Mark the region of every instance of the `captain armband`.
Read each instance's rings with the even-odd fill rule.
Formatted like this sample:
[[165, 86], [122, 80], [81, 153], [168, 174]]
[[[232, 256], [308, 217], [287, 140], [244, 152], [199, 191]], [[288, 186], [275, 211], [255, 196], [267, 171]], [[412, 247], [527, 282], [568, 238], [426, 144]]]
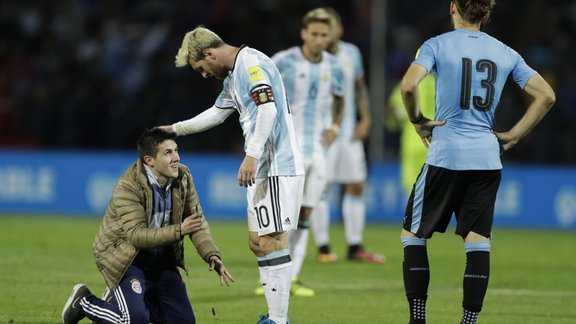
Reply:
[[263, 84], [255, 87], [251, 90], [250, 95], [252, 99], [257, 106], [260, 106], [265, 104], [274, 103], [274, 95], [272, 89], [269, 85]]

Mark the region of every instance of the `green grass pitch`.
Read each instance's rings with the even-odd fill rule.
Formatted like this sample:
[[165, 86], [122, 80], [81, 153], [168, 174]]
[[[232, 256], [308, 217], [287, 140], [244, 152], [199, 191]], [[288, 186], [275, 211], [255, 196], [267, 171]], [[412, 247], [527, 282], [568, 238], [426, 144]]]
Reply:
[[[99, 219], [86, 217], [60, 217], [21, 215], [1, 215], [0, 220], [0, 323], [59, 323], [61, 310], [73, 285], [78, 282], [86, 282], [94, 293], [100, 294], [104, 288], [102, 279], [93, 262], [91, 243], [99, 225]], [[479, 323], [576, 323], [576, 233], [571, 231], [519, 230], [495, 228], [492, 246], [492, 265], [489, 288]], [[292, 323], [408, 323], [408, 316], [401, 273], [402, 249], [399, 237], [399, 224], [369, 224], [366, 229], [365, 243], [370, 249], [387, 254], [388, 260], [383, 266], [354, 263], [343, 260], [345, 249], [343, 227], [336, 223], [331, 230], [334, 251], [342, 258], [338, 263], [331, 265], [318, 264], [315, 260], [314, 239], [310, 237], [308, 255], [300, 277], [303, 282], [316, 290], [316, 296], [311, 298], [291, 298], [290, 315]], [[186, 262], [190, 270], [189, 277], [184, 277], [198, 323], [255, 323], [259, 314], [266, 313], [264, 298], [253, 295], [258, 279], [256, 261], [247, 247], [247, 227], [245, 222], [210, 221], [213, 234], [223, 254], [224, 261], [237, 281], [230, 287], [220, 287], [217, 276], [199, 259], [188, 240], [186, 247]], [[430, 324], [458, 323], [461, 315], [461, 284], [465, 258], [461, 239], [450, 232], [442, 235], [438, 233], [429, 243], [431, 274], [427, 319]]]

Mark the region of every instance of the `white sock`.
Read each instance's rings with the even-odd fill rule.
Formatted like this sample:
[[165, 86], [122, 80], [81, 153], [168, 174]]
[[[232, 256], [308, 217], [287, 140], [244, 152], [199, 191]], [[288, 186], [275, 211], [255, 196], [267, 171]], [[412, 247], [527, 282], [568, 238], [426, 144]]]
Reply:
[[260, 281], [265, 292], [268, 288], [268, 276], [269, 266], [265, 265], [265, 266], [260, 264], [261, 262], [265, 262], [266, 261], [266, 257], [257, 257], [257, 259], [259, 263], [259, 268], [258, 266], [260, 277]]
[[354, 196], [347, 193], [343, 196], [342, 207], [342, 212], [344, 221], [346, 238], [348, 245], [362, 244], [363, 239], [363, 234], [365, 222], [365, 210], [366, 210], [364, 198], [363, 196]]
[[312, 213], [310, 216], [310, 220], [311, 228], [313, 232], [316, 244], [318, 247], [329, 244], [329, 227], [330, 223], [329, 210], [329, 205], [326, 199], [322, 199], [312, 211]]
[[290, 232], [289, 241], [289, 245], [292, 262], [292, 277], [298, 277], [300, 272], [306, 255], [307, 247], [309, 232], [309, 228], [298, 228]]
[[[292, 261], [268, 266], [268, 282], [267, 289], [265, 289], [269, 318], [278, 323], [286, 323], [288, 319], [288, 312], [290, 292], [292, 269]], [[268, 260], [273, 263], [274, 259], [269, 257]], [[288, 249], [284, 250], [287, 256], [288, 253]], [[276, 251], [275, 254], [281, 251]]]

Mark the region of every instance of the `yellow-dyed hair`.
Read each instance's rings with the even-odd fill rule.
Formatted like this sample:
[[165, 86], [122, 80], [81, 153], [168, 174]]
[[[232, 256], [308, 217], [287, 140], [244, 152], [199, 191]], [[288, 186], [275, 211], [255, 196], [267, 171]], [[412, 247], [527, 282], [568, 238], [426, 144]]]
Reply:
[[197, 61], [202, 60], [205, 56], [203, 52], [205, 49], [212, 48], [217, 48], [226, 43], [214, 32], [202, 26], [198, 26], [193, 30], [185, 34], [180, 48], [175, 58], [175, 63], [176, 67], [183, 67], [189, 64], [190, 59]]

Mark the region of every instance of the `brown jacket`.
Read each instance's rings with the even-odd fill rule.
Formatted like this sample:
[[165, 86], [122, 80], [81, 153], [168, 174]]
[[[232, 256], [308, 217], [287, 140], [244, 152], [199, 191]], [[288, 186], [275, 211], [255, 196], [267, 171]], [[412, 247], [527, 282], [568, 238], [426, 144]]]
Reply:
[[[147, 228], [153, 212], [153, 192], [142, 163], [139, 159], [121, 176], [114, 189], [112, 198], [106, 211], [101, 225], [93, 243], [93, 250], [97, 267], [103, 276], [109, 288], [116, 288], [128, 267], [133, 261], [140, 249], [162, 246], [170, 246], [174, 249], [175, 261], [178, 266], [185, 269], [184, 261], [183, 238], [180, 233], [180, 226], [182, 219], [194, 213], [196, 207], [202, 213], [190, 170], [184, 165], [179, 166], [179, 176], [172, 182], [172, 213], [170, 225], [157, 229]], [[213, 239], [207, 222], [205, 220], [203, 228], [189, 235], [200, 256], [207, 262], [214, 255], [220, 257], [220, 252]]]

